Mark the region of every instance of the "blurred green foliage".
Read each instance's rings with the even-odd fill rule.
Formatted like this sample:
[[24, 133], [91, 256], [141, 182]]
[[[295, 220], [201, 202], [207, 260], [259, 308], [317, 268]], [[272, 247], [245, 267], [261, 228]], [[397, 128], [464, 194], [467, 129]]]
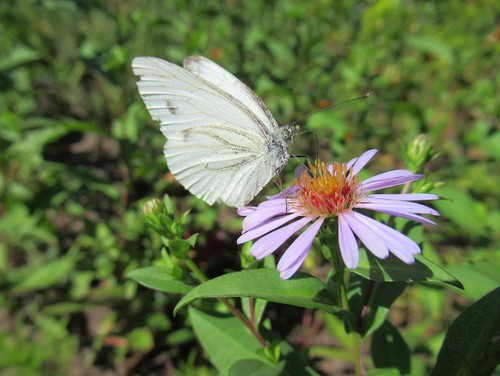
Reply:
[[[403, 155], [402, 146], [421, 133], [427, 133], [440, 155], [429, 164], [427, 173], [445, 184], [438, 192], [444, 199], [435, 205], [443, 214], [424, 249], [426, 256], [443, 265], [466, 286], [465, 292], [416, 284], [397, 300], [390, 317], [393, 326], [401, 326], [410, 351], [420, 360], [411, 364], [411, 373], [427, 372], [436, 358], [447, 327], [460, 310], [499, 285], [500, 247], [500, 147], [500, 74], [500, 4], [494, 0], [416, 2], [399, 0], [287, 2], [187, 1], [98, 1], [28, 0], [0, 3], [0, 370], [7, 375], [63, 374], [68, 368], [127, 374], [170, 373], [212, 375], [182, 311], [174, 318], [171, 313], [177, 297], [141, 288], [125, 276], [129, 271], [159, 263], [160, 239], [147, 232], [139, 208], [146, 199], [168, 193], [181, 211], [192, 208], [191, 233], [200, 233], [194, 258], [211, 277], [238, 267], [239, 249], [235, 243], [240, 223], [230, 208], [211, 208], [187, 194], [168, 172], [161, 152], [165, 139], [147, 113], [137, 93], [129, 61], [136, 55], [158, 56], [180, 64], [186, 55], [201, 54], [214, 60], [255, 89], [281, 123], [289, 123], [318, 108], [370, 92], [369, 99], [313, 114], [300, 125], [318, 135], [299, 134], [292, 152], [342, 161], [374, 146], [383, 154], [371, 165], [374, 172], [397, 166]], [[311, 351], [342, 360], [341, 352], [328, 353], [313, 345]], [[292, 160], [282, 178], [288, 182], [295, 165]], [[306, 267], [313, 269], [320, 260], [311, 256]], [[337, 334], [335, 321], [327, 322], [327, 331]]]

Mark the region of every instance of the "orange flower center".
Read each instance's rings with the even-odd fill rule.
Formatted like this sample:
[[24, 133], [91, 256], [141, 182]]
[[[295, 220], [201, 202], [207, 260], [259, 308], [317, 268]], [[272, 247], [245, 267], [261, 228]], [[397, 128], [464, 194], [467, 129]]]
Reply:
[[290, 205], [306, 215], [311, 215], [325, 217], [336, 216], [346, 210], [350, 210], [359, 199], [360, 195], [357, 188], [358, 184], [358, 176], [350, 176], [346, 164], [336, 163], [328, 165], [318, 160], [309, 166], [309, 170], [305, 170], [295, 182], [299, 189], [298, 193], [293, 196]]

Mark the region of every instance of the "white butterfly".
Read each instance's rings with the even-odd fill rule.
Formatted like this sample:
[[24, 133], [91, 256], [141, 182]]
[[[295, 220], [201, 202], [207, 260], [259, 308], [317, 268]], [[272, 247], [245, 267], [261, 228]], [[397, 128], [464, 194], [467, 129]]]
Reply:
[[252, 90], [223, 68], [206, 58], [199, 56], [189, 56], [184, 61], [184, 68], [155, 57], [137, 57], [132, 60], [133, 72], [141, 78], [136, 85], [153, 119], [161, 122], [161, 130], [167, 139], [164, 149], [164, 153], [171, 171], [179, 182], [193, 194], [210, 204], [217, 202], [240, 208], [255, 197], [274, 175], [280, 172], [290, 157], [288, 149], [296, 132], [296, 127], [292, 125], [279, 126], [266, 106]]

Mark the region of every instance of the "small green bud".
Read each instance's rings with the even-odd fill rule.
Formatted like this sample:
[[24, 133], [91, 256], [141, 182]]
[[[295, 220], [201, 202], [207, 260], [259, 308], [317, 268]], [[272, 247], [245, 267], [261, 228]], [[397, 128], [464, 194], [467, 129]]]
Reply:
[[432, 146], [432, 143], [427, 135], [423, 134], [419, 134], [416, 138], [409, 142], [405, 149], [405, 164], [408, 169], [413, 172], [416, 173], [422, 170], [423, 166], [430, 161], [435, 158], [436, 154]]
[[147, 224], [155, 231], [161, 234], [164, 232], [164, 227], [162, 224], [162, 218], [161, 220], [162, 215], [165, 211], [165, 207], [162, 201], [157, 198], [153, 198], [144, 204], [141, 209]]
[[271, 345], [266, 348], [263, 349], [263, 353], [265, 357], [271, 361], [272, 363], [276, 363], [280, 360], [281, 354], [281, 350], [279, 346], [277, 345]]

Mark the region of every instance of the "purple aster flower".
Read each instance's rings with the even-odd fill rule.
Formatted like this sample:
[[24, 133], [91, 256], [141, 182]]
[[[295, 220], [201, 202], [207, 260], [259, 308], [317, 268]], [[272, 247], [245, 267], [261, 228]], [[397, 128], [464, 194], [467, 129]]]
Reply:
[[277, 250], [282, 244], [303, 227], [308, 226], [289, 247], [281, 258], [277, 267], [282, 279], [288, 279], [299, 269], [306, 257], [316, 235], [327, 218], [337, 217], [338, 226], [339, 246], [342, 258], [347, 268], [352, 269], [357, 267], [359, 260], [358, 238], [371, 253], [380, 258], [387, 258], [390, 252], [407, 264], [414, 264], [414, 255], [420, 253], [420, 248], [414, 241], [390, 227], [360, 213], [357, 209], [367, 209], [427, 224], [436, 224], [420, 214], [440, 215], [437, 211], [413, 201], [436, 200], [438, 196], [431, 194], [373, 194], [372, 191], [412, 182], [424, 177], [407, 170], [395, 170], [379, 174], [360, 182], [357, 174], [369, 161], [378, 150], [371, 150], [347, 163], [338, 163], [328, 164], [318, 161], [302, 172], [296, 180], [295, 184], [256, 207], [243, 207], [238, 210], [238, 214], [245, 217], [243, 221], [243, 232], [238, 240], [239, 244], [261, 237], [252, 245], [250, 253], [259, 260]]

